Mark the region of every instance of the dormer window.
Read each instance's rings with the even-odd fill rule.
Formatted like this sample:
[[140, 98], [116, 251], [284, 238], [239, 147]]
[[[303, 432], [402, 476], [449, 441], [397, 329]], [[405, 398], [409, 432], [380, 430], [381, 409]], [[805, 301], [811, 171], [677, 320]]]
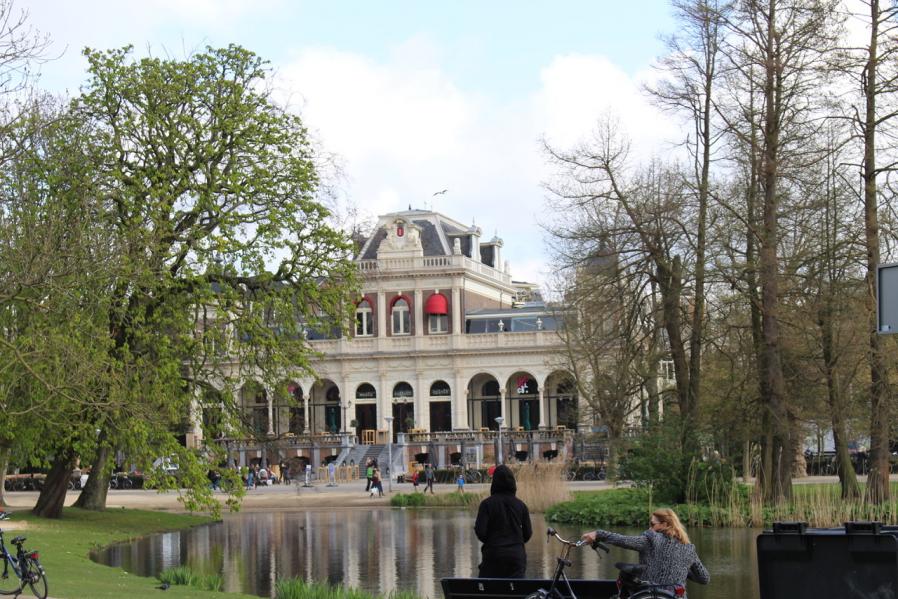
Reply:
[[371, 305], [367, 300], [364, 300], [358, 304], [356, 311], [356, 326], [355, 333], [357, 337], [373, 336], [373, 321], [372, 317], [373, 313]]
[[411, 333], [409, 304], [404, 298], [400, 297], [394, 303], [392, 309], [392, 331], [393, 335], [410, 335]]

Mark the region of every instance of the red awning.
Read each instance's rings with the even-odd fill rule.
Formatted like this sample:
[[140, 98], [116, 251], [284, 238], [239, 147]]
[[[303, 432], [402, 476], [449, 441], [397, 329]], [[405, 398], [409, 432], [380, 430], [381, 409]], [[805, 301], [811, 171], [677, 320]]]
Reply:
[[444, 315], [448, 314], [448, 302], [446, 297], [439, 293], [435, 293], [428, 298], [425, 305], [425, 313], [433, 315]]

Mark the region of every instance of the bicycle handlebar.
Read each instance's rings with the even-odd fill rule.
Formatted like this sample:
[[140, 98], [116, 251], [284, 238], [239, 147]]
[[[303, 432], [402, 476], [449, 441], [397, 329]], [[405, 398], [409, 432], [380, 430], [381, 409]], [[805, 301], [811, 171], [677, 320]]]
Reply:
[[550, 527], [547, 530], [547, 543], [549, 542], [549, 538], [553, 536], [560, 542], [575, 548], [578, 548], [589, 543], [592, 549], [596, 550], [601, 549], [606, 553], [610, 551], [609, 547], [603, 543], [597, 540], [592, 543], [591, 544], [581, 538], [576, 541], [567, 540], [561, 537], [554, 528]]

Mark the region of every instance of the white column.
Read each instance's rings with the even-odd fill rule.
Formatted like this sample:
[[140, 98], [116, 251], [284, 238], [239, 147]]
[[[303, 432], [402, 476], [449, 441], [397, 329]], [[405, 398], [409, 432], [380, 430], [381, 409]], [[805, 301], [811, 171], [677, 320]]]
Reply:
[[273, 429], [273, 400], [272, 396], [273, 394], [271, 389], [266, 388], [265, 391], [267, 410], [267, 418], [268, 422], [267, 435], [274, 436], [275, 433]]
[[355, 398], [355, 389], [351, 382], [346, 377], [342, 381], [341, 394], [340, 392], [341, 402], [341, 413], [340, 417], [346, 421], [341, 420], [341, 425], [340, 432], [349, 431], [349, 423], [354, 417], [350, 409], [350, 401]]
[[462, 328], [461, 303], [461, 296], [460, 291], [457, 287], [453, 287], [451, 291], [451, 300], [452, 304], [451, 311], [452, 326], [451, 330], [453, 335], [457, 335], [461, 334]]
[[379, 291], [377, 294], [376, 307], [377, 337], [387, 337], [387, 314], [386, 297], [385, 292]]
[[304, 415], [304, 428], [303, 433], [309, 434], [310, 430], [310, 416], [309, 403], [311, 392], [311, 387], [309, 387], [309, 390], [302, 395]]
[[424, 428], [430, 432], [429, 403], [430, 389], [426, 385], [423, 375], [419, 373], [416, 379], [416, 386], [414, 400], [414, 405], [416, 428]]
[[202, 415], [202, 406], [200, 401], [197, 397], [201, 393], [199, 389], [196, 389], [189, 408], [189, 419], [191, 427], [190, 433], [188, 436], [187, 444], [188, 448], [199, 448], [203, 440]]
[[543, 429], [548, 427], [548, 406], [547, 404], [548, 400], [546, 397], [544, 388], [539, 388], [539, 429]]
[[[500, 416], [504, 418], [504, 423], [506, 426], [510, 426], [510, 422], [507, 417], [506, 410], [506, 396], [507, 390], [505, 386], [501, 386], [500, 389]], [[485, 425], [489, 427], [489, 424]]]
[[468, 396], [467, 381], [461, 371], [456, 371], [454, 380], [455, 382], [452, 389], [452, 405], [451, 409], [452, 413], [453, 421], [452, 425], [453, 429], [469, 429], [470, 427], [468, 420]]
[[392, 388], [388, 388], [388, 382], [386, 378], [382, 376], [380, 380], [380, 387], [378, 395], [378, 407], [376, 417], [376, 430], [381, 430], [386, 428], [386, 423], [383, 419], [388, 415], [392, 416]]
[[416, 336], [420, 336], [424, 335], [423, 301], [422, 300], [423, 294], [421, 290], [417, 289], [414, 292], [414, 316], [414, 333]]

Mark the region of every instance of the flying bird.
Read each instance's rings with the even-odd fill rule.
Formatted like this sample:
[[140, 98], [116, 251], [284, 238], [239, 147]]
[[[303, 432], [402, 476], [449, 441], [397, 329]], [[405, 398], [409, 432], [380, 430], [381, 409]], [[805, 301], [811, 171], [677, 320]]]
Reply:
[[435, 196], [447, 193], [448, 189], [444, 189], [442, 190], [434, 193], [431, 195]]

